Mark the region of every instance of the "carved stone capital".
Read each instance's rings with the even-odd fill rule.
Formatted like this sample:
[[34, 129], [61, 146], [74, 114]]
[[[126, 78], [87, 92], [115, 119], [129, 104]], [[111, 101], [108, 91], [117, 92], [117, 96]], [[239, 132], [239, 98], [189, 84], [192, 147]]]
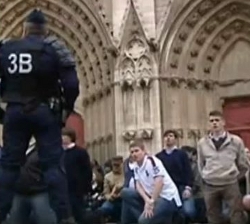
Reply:
[[108, 142], [112, 140], [113, 138], [113, 137], [112, 133], [109, 133], [109, 134], [105, 136], [105, 141]]
[[94, 103], [97, 99], [96, 95], [94, 94], [93, 93], [90, 97], [90, 103]]
[[178, 138], [181, 138], [181, 140], [184, 136], [184, 130], [180, 128], [178, 129], [172, 129], [177, 132], [178, 136]]
[[150, 38], [150, 40], [147, 40], [147, 43], [151, 52], [155, 52], [154, 53], [159, 51], [159, 45], [156, 41], [155, 38]]
[[137, 79], [136, 83], [137, 87], [144, 89], [145, 88], [149, 88], [150, 87], [151, 79], [150, 77], [142, 77], [138, 79]]
[[136, 136], [136, 131], [134, 130], [126, 130], [128, 131], [124, 131], [122, 134], [123, 138], [125, 141], [129, 141], [133, 140]]
[[187, 79], [186, 82], [188, 88], [191, 89], [196, 89], [199, 87], [197, 86], [199, 81], [197, 79], [193, 78], [189, 79]]
[[215, 86], [215, 82], [212, 80], [205, 80], [203, 81], [204, 89], [210, 91], [208, 90], [213, 90]]
[[97, 92], [96, 96], [97, 100], [101, 100], [103, 98], [104, 94], [103, 90], [101, 90]]
[[137, 133], [137, 136], [142, 139], [148, 140], [153, 138], [153, 129], [141, 129], [143, 130], [139, 130]]
[[130, 79], [124, 79], [120, 81], [120, 85], [123, 91], [133, 90], [133, 86], [134, 80]]
[[97, 138], [97, 143], [100, 144], [104, 142], [105, 138], [102, 136], [101, 136]]
[[180, 88], [181, 86], [181, 82], [182, 80], [178, 77], [169, 77], [171, 78], [167, 78], [169, 79], [167, 80], [170, 87], [175, 88]]
[[83, 107], [89, 107], [87, 106], [91, 103], [90, 102], [88, 98], [84, 98], [86, 99], [83, 99]]
[[191, 139], [200, 139], [202, 135], [201, 130], [197, 129], [192, 129], [188, 130], [188, 138]]
[[106, 47], [106, 51], [111, 55], [113, 56], [111, 57], [117, 58], [120, 54], [120, 49], [119, 49], [116, 47], [112, 45], [113, 46], [110, 46]]

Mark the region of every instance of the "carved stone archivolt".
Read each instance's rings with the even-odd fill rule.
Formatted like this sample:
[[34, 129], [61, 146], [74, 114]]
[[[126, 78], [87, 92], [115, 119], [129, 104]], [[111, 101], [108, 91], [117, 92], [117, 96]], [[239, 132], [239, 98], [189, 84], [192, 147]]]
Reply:
[[[184, 73], [188, 74], [192, 74], [195, 76], [208, 77], [213, 70], [213, 65], [217, 59], [217, 56], [226, 44], [233, 36], [240, 34], [247, 36], [249, 35], [250, 13], [250, 3], [248, 0], [236, 1], [210, 0], [198, 0], [193, 2], [189, 7], [193, 9], [187, 17], [180, 19], [184, 21], [175, 34], [171, 45], [170, 52], [167, 59], [163, 57], [161, 62], [162, 66], [161, 71], [170, 74], [174, 73], [180, 75]], [[167, 65], [163, 64], [167, 61]]]

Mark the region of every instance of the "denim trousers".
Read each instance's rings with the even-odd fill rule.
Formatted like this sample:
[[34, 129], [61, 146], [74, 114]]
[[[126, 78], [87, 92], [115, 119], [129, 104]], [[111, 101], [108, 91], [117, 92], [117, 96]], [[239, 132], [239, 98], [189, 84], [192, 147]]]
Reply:
[[158, 198], [155, 203], [154, 211], [153, 212], [154, 214], [152, 218], [146, 218], [143, 213], [145, 203], [144, 202], [142, 198], [136, 190], [131, 188], [124, 188], [121, 193], [122, 201], [122, 208], [121, 223], [124, 224], [138, 223], [139, 224], [172, 224], [173, 216], [178, 210], [178, 208], [174, 200], [170, 201], [163, 198]]
[[121, 199], [116, 199], [112, 201], [105, 201], [99, 209], [99, 211], [101, 211], [104, 216], [108, 216], [115, 220], [115, 221], [119, 221], [120, 220], [121, 212], [121, 203], [122, 205]]
[[48, 194], [46, 193], [41, 193], [35, 195], [29, 196], [19, 195], [15, 195], [9, 217], [7, 219], [6, 224], [55, 224], [57, 223], [55, 214], [53, 210], [51, 209], [49, 201]]

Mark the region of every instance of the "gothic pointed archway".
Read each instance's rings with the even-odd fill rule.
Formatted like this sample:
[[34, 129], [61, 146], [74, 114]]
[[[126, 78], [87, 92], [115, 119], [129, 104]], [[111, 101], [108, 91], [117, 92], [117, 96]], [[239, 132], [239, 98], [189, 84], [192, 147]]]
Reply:
[[[162, 40], [162, 50], [160, 58], [160, 72], [162, 79], [161, 85], [163, 122], [165, 127], [171, 126], [179, 131], [185, 142], [195, 142], [206, 130], [207, 125], [206, 120], [206, 116], [211, 109], [221, 109], [221, 100], [225, 97], [234, 97], [239, 94], [244, 95], [248, 95], [245, 85], [249, 84], [249, 79], [246, 71], [249, 66], [244, 59], [244, 57], [235, 57], [244, 54], [246, 58], [250, 50], [250, 4], [248, 0], [190, 0], [185, 5], [176, 18], [173, 24], [169, 27], [165, 26], [165, 36]], [[166, 99], [165, 95], [172, 95], [172, 99]], [[245, 67], [241, 68], [242, 63]]]

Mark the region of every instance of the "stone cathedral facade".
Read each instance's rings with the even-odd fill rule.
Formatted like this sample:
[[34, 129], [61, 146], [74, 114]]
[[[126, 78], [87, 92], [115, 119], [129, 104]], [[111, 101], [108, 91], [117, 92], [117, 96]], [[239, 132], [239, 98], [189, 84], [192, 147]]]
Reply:
[[86, 145], [94, 157], [102, 161], [113, 154], [126, 155], [129, 141], [136, 137], [144, 138], [148, 148], [153, 152], [159, 150], [162, 146], [162, 134], [165, 129], [176, 129], [180, 135], [180, 143], [185, 144], [195, 145], [197, 141], [207, 130], [207, 113], [213, 109], [221, 109], [227, 99], [248, 96], [250, 92], [250, 0], [245, 0], [0, 0], [0, 38], [17, 37], [22, 34], [22, 22], [32, 8], [41, 8], [47, 16], [49, 23], [49, 32], [64, 41], [76, 56], [78, 73], [81, 85], [81, 93], [76, 104], [76, 110], [84, 119]]

